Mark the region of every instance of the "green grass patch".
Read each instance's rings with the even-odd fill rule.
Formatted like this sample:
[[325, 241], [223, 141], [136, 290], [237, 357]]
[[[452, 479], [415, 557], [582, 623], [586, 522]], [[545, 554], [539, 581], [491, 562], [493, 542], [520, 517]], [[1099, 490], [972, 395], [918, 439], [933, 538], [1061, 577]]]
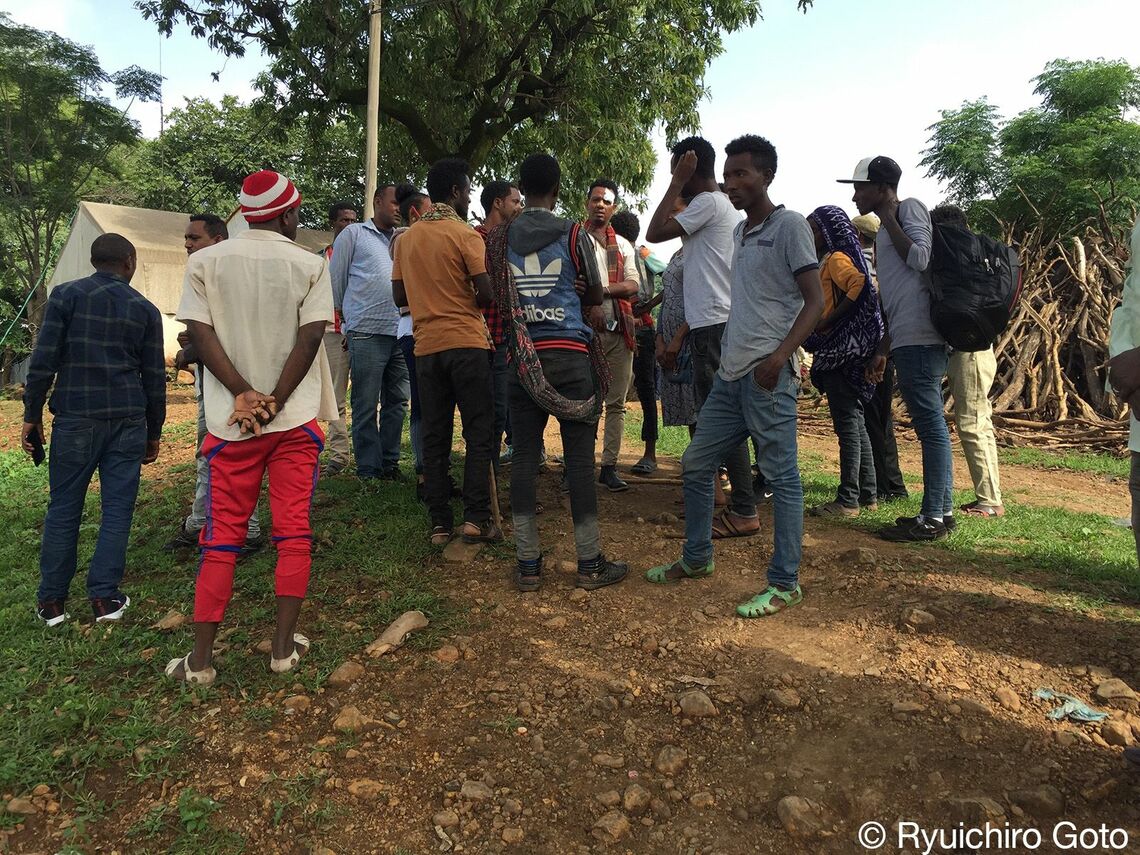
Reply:
[[[960, 557], [974, 566], [1006, 574], [1010, 571], [1047, 573], [1050, 587], [1102, 602], [1140, 600], [1140, 579], [1132, 531], [1115, 525], [1109, 516], [1007, 502], [1005, 516], [995, 521], [957, 514], [958, 529], [951, 537], [929, 544], [915, 545], [917, 549], [939, 549]], [[837, 475], [824, 471], [819, 455], [801, 454], [800, 462], [807, 508], [833, 500], [839, 483]], [[914, 515], [921, 509], [921, 495], [915, 495], [906, 501], [889, 503], [851, 520], [828, 519], [835, 524], [873, 531], [892, 523], [897, 516]], [[955, 506], [973, 499], [972, 492], [956, 491]]]
[[999, 462], [1007, 464], [1012, 464], [1047, 470], [1066, 470], [1078, 472], [1084, 472], [1118, 478], [1127, 479], [1130, 468], [1130, 459], [1128, 455], [1120, 456], [1106, 453], [1073, 451], [1057, 452], [1035, 448], [1024, 447], [1020, 448], [999, 448]]
[[[350, 477], [326, 478], [318, 487], [313, 510], [314, 560], [308, 600], [301, 617], [301, 629], [315, 641], [308, 663], [286, 681], [270, 673], [266, 657], [251, 648], [271, 635], [275, 609], [272, 548], [238, 565], [235, 592], [219, 637], [224, 644], [215, 661], [220, 678], [212, 688], [190, 690], [167, 682], [161, 673], [166, 661], [190, 650], [190, 627], [167, 634], [150, 627], [172, 608], [191, 614], [196, 558], [192, 553], [168, 554], [161, 547], [175, 532], [193, 495], [193, 465], [172, 467], [178, 484], [151, 480], [161, 470], [146, 468], [136, 509], [123, 588], [133, 600], [122, 625], [93, 625], [85, 590], [85, 568], [92, 555], [99, 522], [98, 492], [89, 495], [78, 547], [79, 568], [68, 605], [73, 620], [47, 630], [34, 616], [42, 520], [48, 503], [47, 466], [35, 468], [21, 451], [0, 452], [0, 514], [6, 530], [0, 541], [0, 566], [6, 569], [0, 600], [0, 769], [0, 790], [22, 793], [43, 782], [77, 797], [90, 770], [120, 764], [130, 777], [177, 774], [180, 755], [216, 697], [259, 697], [296, 681], [314, 690], [348, 655], [357, 654], [405, 609], [422, 609], [432, 626], [409, 640], [411, 647], [424, 647], [455, 626], [455, 610], [441, 597], [423, 507], [415, 500], [412, 485], [386, 482], [367, 486]], [[264, 711], [252, 700], [244, 721], [259, 731], [271, 725], [277, 710]], [[172, 820], [186, 837], [199, 805], [188, 807], [183, 817], [143, 818], [143, 827]]]

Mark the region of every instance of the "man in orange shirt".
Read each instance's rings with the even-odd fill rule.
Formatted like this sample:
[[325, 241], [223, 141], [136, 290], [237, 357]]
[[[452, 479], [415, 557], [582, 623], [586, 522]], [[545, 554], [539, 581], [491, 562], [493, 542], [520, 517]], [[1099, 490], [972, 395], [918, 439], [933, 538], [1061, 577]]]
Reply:
[[449, 540], [454, 529], [448, 473], [455, 408], [459, 408], [466, 451], [463, 492], [465, 514], [462, 536], [466, 543], [501, 540], [501, 533], [491, 520], [489, 479], [493, 444], [494, 414], [490, 354], [492, 344], [481, 310], [492, 302], [491, 284], [486, 271], [485, 246], [481, 236], [466, 222], [471, 193], [468, 163], [460, 158], [445, 158], [432, 165], [427, 177], [427, 189], [433, 205], [398, 241], [392, 271], [393, 295], [397, 306], [410, 308], [414, 326], [414, 351], [420, 399], [426, 499], [432, 524], [431, 542], [440, 546]]

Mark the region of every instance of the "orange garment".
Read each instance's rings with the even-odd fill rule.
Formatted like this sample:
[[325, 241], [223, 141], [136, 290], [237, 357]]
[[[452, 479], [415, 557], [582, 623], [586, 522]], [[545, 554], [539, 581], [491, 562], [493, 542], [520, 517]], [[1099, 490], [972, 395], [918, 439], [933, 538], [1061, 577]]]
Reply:
[[833, 313], [841, 295], [845, 295], [847, 299], [852, 302], [856, 300], [865, 284], [865, 276], [844, 252], [834, 252], [828, 254], [821, 263], [820, 276], [824, 305], [823, 319], [825, 319]]
[[492, 349], [484, 317], [476, 303], [472, 277], [486, 273], [485, 242], [472, 227], [458, 220], [443, 219], [439, 220], [419, 220], [403, 233], [396, 244], [391, 275], [393, 282], [402, 279], [414, 324], [414, 354], [424, 356], [450, 349], [465, 348]]

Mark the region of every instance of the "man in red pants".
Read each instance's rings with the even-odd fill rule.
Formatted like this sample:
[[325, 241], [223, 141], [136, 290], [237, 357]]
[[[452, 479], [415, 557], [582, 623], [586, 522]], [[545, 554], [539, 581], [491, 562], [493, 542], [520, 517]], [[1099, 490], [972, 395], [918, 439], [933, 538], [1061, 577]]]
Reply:
[[308, 584], [311, 562], [310, 508], [324, 436], [316, 420], [337, 417], [329, 367], [321, 345], [326, 323], [332, 319], [332, 294], [326, 258], [294, 244], [301, 196], [289, 179], [265, 169], [245, 179], [239, 201], [250, 229], [234, 239], [201, 250], [189, 258], [178, 319], [186, 322], [191, 339], [204, 365], [207, 435], [201, 450], [209, 464], [205, 526], [200, 537], [202, 556], [195, 589], [193, 652], [168, 664], [165, 673], [175, 680], [204, 685], [213, 682], [212, 649], [217, 630], [232, 593], [235, 563], [245, 538], [245, 523], [256, 502], [264, 473], [268, 471], [273, 540], [278, 552], [276, 569], [277, 621], [270, 662], [273, 672], [290, 672], [309, 648], [309, 640], [294, 631]]

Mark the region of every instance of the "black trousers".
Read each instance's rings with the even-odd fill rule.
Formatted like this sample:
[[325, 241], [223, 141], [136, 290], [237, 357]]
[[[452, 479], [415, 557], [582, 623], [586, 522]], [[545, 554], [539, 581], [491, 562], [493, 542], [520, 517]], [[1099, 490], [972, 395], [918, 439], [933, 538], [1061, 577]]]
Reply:
[[892, 410], [892, 401], [896, 385], [894, 364], [892, 360], [888, 360], [883, 379], [878, 385], [871, 400], [864, 405], [865, 422], [872, 449], [878, 496], [907, 496], [907, 490], [900, 471]]
[[466, 454], [463, 483], [464, 520], [483, 526], [490, 518], [490, 488], [489, 483], [495, 416], [491, 361], [486, 349], [458, 348], [415, 357], [420, 404], [426, 500], [432, 525], [453, 529], [454, 519], [450, 503], [451, 486], [448, 474], [453, 438], [455, 407], [459, 409]]
[[636, 334], [637, 348], [633, 362], [634, 384], [643, 413], [643, 424], [641, 432], [642, 442], [656, 442], [658, 438], [658, 417], [656, 383], [655, 330], [651, 327], [639, 327]]

